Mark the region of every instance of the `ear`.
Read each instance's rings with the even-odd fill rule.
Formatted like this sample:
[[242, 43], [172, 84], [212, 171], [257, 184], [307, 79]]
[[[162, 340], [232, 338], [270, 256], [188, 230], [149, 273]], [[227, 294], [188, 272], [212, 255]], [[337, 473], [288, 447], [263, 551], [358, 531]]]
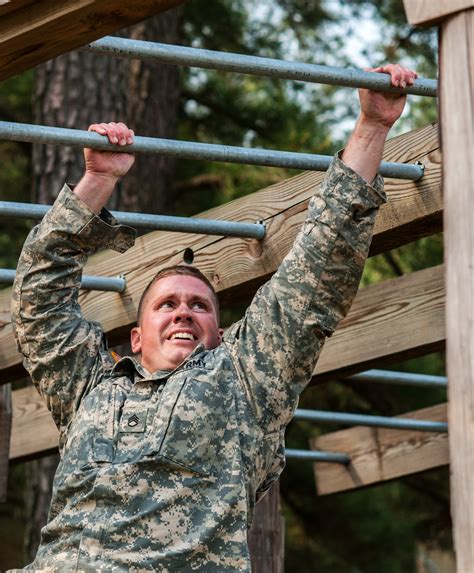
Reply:
[[133, 354], [137, 354], [141, 352], [141, 328], [138, 326], [132, 328], [131, 333], [131, 347]]

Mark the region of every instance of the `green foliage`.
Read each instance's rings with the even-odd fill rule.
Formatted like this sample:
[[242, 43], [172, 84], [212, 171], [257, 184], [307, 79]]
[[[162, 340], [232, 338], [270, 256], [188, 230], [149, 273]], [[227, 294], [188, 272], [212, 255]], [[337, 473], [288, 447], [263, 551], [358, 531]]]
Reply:
[[[29, 200], [29, 195], [31, 176], [30, 145], [13, 142], [0, 142], [0, 164], [2, 168], [0, 172], [0, 200], [24, 202]], [[2, 120], [20, 122], [30, 122], [32, 116], [31, 99], [33, 75], [31, 71], [1, 83], [0, 84], [0, 113]], [[24, 240], [31, 224], [24, 220], [2, 217], [0, 229], [0, 268], [11, 268], [15, 267]]]

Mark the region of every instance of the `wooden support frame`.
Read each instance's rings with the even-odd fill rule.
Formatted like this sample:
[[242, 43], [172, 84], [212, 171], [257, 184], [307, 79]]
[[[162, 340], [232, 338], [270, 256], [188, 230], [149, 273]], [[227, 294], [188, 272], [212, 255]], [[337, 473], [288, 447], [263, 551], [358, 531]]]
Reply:
[[[267, 224], [267, 238], [263, 241], [210, 237], [177, 233], [153, 232], [139, 238], [135, 247], [123, 255], [107, 251], [92, 257], [85, 273], [109, 276], [125, 273], [128, 285], [125, 294], [85, 292], [79, 297], [85, 314], [102, 323], [112, 343], [123, 340], [134, 322], [140, 294], [159, 267], [182, 262], [185, 249], [192, 248], [194, 255], [194, 263], [211, 279], [223, 304], [242, 298], [250, 298], [258, 286], [272, 274], [288, 251], [305, 217], [308, 201], [325, 174], [309, 172], [297, 176], [245, 197], [203, 213], [203, 217], [250, 221], [265, 220]], [[422, 161], [425, 165], [425, 175], [420, 182], [387, 180], [386, 189], [390, 199], [388, 204], [383, 206], [377, 219], [371, 254], [376, 254], [422, 237], [441, 231], [442, 207], [440, 188], [440, 157], [436, 125], [431, 125], [387, 141], [384, 158], [390, 161]], [[4, 383], [24, 374], [11, 330], [10, 304], [11, 288], [0, 292], [0, 369]]]
[[403, 0], [411, 24], [433, 24], [433, 14], [441, 24], [440, 45], [440, 120], [443, 148], [443, 191], [445, 199], [445, 235], [446, 285], [447, 364], [450, 384], [448, 414], [450, 424], [451, 500], [457, 568], [462, 573], [474, 570], [474, 482], [471, 476], [474, 462], [474, 441], [472, 437], [472, 428], [474, 417], [474, 394], [472, 390], [474, 383], [474, 298], [472, 288], [474, 281], [474, 170], [472, 164], [474, 153], [474, 56], [471, 49], [474, 44], [474, 0], [433, 0], [429, 1]]
[[[351, 464], [347, 467], [340, 464], [316, 463], [314, 469], [318, 495], [323, 495], [355, 489], [449, 464], [448, 434], [438, 433], [362, 427], [357, 427], [326, 434], [310, 441], [311, 448], [315, 450], [340, 452], [348, 454], [351, 458]], [[404, 418], [424, 419], [443, 422], [447, 420], [447, 404], [437, 406], [426, 408], [400, 416]]]
[[0, 80], [4, 80], [59, 55], [77, 48], [106, 35], [148, 18], [160, 12], [179, 5], [184, 0], [136, 0], [132, 2], [125, 2], [118, 0], [64, 0], [60, 2], [49, 0], [15, 0], [0, 3]]
[[33, 386], [25, 388], [12, 392], [12, 409], [13, 415], [9, 459], [14, 460], [36, 457], [50, 453], [58, 448], [59, 433], [45, 404], [37, 391]]
[[446, 313], [447, 335], [447, 367], [450, 386], [448, 412], [450, 422], [451, 468], [451, 507], [454, 529], [454, 541], [457, 563], [457, 571], [474, 571], [474, 480], [471, 475], [474, 464], [474, 442], [472, 431], [474, 416], [474, 236], [474, 171], [473, 167], [474, 147], [474, 55], [471, 50], [474, 43], [474, 6], [443, 21], [441, 32], [440, 67], [441, 73], [441, 117], [443, 148], [445, 155], [443, 170], [443, 187], [446, 200], [445, 233], [446, 284], [447, 300]]
[[391, 361], [406, 359], [444, 349], [445, 341], [445, 305], [444, 272], [443, 265], [427, 269], [360, 289], [348, 315], [341, 323], [335, 333], [325, 344], [315, 370], [315, 381], [321, 381], [375, 367], [385, 366]]
[[9, 452], [12, 421], [12, 410], [11, 387], [9, 384], [0, 387], [0, 502], [5, 502], [7, 497], [8, 470], [9, 460]]
[[438, 23], [448, 16], [453, 14], [470, 8], [474, 8], [474, 0], [404, 0], [404, 6], [408, 22], [412, 25], [433, 25]]

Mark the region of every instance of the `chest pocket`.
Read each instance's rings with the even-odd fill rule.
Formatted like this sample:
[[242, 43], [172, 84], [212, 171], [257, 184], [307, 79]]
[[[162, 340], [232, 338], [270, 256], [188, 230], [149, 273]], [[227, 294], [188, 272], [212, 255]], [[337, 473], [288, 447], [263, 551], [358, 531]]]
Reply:
[[114, 452], [114, 434], [116, 430], [116, 419], [117, 415], [116, 402], [121, 390], [116, 385], [105, 383], [98, 386], [87, 396], [83, 400], [81, 405], [66, 431], [61, 463], [65, 474], [76, 471], [94, 468], [97, 463], [112, 461]]
[[207, 476], [218, 474], [220, 448], [229, 417], [230, 395], [229, 388], [210, 373], [197, 368], [178, 373], [167, 381], [153, 425], [155, 425], [148, 455], [152, 457], [159, 456], [164, 463]]

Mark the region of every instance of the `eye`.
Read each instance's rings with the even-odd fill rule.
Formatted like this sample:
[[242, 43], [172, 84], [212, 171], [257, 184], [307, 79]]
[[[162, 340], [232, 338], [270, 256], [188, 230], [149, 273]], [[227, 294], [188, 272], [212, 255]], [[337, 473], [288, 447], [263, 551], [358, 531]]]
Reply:
[[160, 302], [157, 306], [158, 309], [162, 309], [166, 310], [171, 309], [175, 306], [174, 305], [172, 301], [166, 300], [167, 301]]
[[200, 301], [194, 301], [191, 306], [193, 310], [202, 310], [206, 311], [207, 310], [207, 306], [204, 302]]

